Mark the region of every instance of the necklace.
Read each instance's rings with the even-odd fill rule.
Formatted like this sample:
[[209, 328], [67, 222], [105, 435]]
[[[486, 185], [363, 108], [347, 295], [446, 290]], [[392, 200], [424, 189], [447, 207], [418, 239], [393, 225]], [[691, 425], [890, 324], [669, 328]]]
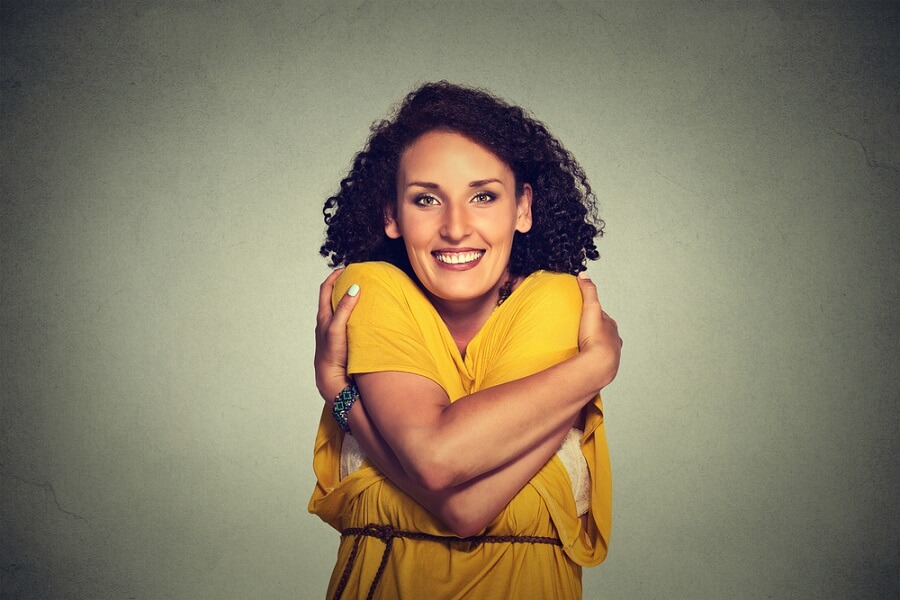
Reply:
[[501, 287], [499, 290], [499, 298], [497, 304], [499, 306], [510, 296], [513, 290], [512, 289], [515, 283], [516, 279], [515, 277], [510, 277]]

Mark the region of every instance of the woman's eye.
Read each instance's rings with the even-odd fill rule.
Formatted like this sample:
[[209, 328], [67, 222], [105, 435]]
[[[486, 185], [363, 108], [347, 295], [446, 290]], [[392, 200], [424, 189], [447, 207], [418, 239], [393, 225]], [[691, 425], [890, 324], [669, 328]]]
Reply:
[[477, 194], [473, 197], [473, 201], [477, 203], [486, 203], [492, 201], [497, 197], [493, 194], [485, 192], [482, 192]]
[[438, 201], [435, 197], [431, 196], [419, 196], [414, 201], [416, 205], [423, 206], [430, 206], [437, 205]]

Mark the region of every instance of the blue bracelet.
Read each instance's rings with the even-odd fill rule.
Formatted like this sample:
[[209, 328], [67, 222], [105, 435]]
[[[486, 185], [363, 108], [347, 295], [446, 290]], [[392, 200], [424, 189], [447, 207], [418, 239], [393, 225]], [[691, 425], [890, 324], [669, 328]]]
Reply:
[[359, 392], [357, 387], [351, 383], [340, 392], [335, 398], [332, 413], [334, 418], [343, 431], [349, 434], [351, 433], [348, 422], [349, 412], [352, 406], [359, 397]]

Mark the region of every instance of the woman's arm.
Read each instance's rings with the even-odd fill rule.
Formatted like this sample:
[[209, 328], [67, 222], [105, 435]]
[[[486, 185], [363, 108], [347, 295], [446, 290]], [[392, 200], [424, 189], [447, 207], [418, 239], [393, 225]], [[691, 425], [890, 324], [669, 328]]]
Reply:
[[[395, 372], [370, 373], [357, 376], [357, 383], [365, 400], [367, 417], [410, 480], [428, 490], [443, 490], [473, 480], [502, 466], [546, 443], [550, 450], [542, 460], [549, 458], [584, 405], [615, 376], [621, 344], [614, 321], [603, 313], [596, 295], [596, 289], [589, 280], [579, 279], [583, 300], [579, 340], [580, 352], [575, 357], [528, 377], [481, 391], [451, 403], [443, 389], [430, 379], [409, 373]], [[340, 350], [327, 354], [330, 343], [346, 354], [346, 323], [356, 298], [343, 296], [332, 317], [327, 293], [336, 278], [335, 274], [322, 285], [317, 333], [317, 382], [323, 397], [330, 400], [345, 384], [346, 374], [338, 367]], [[351, 429], [370, 426], [361, 422], [360, 411], [350, 411]], [[541, 461], [527, 477], [541, 468]]]
[[393, 483], [446, 525], [456, 536], [465, 537], [476, 534], [490, 523], [556, 451], [569, 428], [565, 427], [515, 460], [499, 468], [460, 485], [436, 491], [424, 488], [409, 477], [387, 444], [372, 425], [363, 403], [357, 402], [351, 412], [356, 414], [353, 435], [370, 461]]
[[[390, 447], [408, 475], [427, 489], [438, 490], [461, 484], [514, 460], [566, 425], [571, 426], [583, 406], [594, 397], [601, 386], [593, 381], [586, 354], [581, 354], [536, 374], [474, 393], [451, 403], [443, 389], [431, 380], [422, 376], [403, 372], [382, 372], [357, 375], [356, 382], [373, 424]], [[357, 423], [351, 412], [349, 423], [352, 429]]]

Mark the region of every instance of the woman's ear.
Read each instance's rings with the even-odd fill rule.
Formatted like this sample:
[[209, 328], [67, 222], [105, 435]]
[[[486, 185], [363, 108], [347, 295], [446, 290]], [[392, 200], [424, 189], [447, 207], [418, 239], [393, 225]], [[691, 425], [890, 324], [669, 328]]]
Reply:
[[529, 183], [523, 183], [523, 192], [517, 200], [517, 210], [516, 231], [523, 233], [527, 233], [532, 228], [532, 217], [531, 208], [533, 196], [533, 190]]
[[385, 220], [384, 231], [387, 236], [392, 239], [398, 239], [401, 237], [401, 233], [397, 224], [394, 207], [389, 207], [385, 209]]

